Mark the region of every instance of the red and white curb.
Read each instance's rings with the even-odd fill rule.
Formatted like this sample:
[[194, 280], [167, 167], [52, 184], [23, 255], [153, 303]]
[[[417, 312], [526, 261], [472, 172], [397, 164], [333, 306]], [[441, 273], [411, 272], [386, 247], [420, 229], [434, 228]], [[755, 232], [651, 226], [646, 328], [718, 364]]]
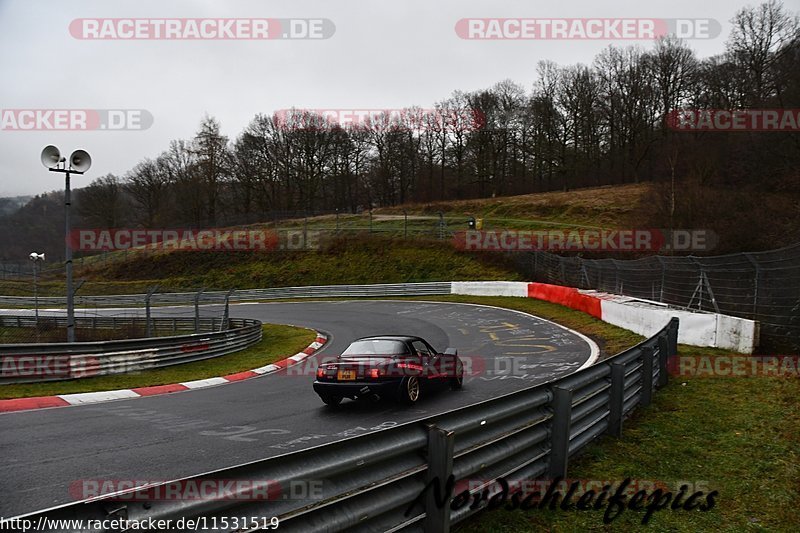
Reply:
[[159, 395], [220, 385], [244, 380], [276, 372], [280, 370], [294, 365], [309, 357], [326, 343], [329, 338], [324, 334], [317, 332], [316, 340], [302, 351], [275, 363], [250, 370], [227, 375], [180, 383], [107, 391], [0, 400], [0, 413], [18, 411], [56, 407], [91, 404], [109, 401]]

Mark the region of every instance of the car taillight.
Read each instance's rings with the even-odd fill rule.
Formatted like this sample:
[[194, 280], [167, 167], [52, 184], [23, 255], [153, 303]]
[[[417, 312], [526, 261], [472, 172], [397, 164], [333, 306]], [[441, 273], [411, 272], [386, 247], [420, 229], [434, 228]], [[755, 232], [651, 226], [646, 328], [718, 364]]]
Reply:
[[325, 371], [326, 370], [322, 367], [318, 367], [316, 374], [317, 378], [321, 378], [324, 377]]
[[373, 368], [369, 370], [369, 374], [368, 374], [370, 378], [376, 379], [382, 376], [383, 375], [383, 371], [381, 369], [377, 368]]

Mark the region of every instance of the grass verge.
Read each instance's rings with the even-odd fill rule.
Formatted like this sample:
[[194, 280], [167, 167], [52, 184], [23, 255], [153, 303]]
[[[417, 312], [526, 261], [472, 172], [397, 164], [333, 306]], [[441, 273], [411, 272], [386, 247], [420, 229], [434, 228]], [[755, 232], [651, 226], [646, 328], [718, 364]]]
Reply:
[[245, 350], [224, 356], [201, 361], [141, 372], [48, 383], [16, 384], [0, 386], [0, 399], [4, 399], [124, 389], [147, 386], [169, 384], [207, 378], [239, 372], [266, 365], [301, 351], [314, 341], [316, 335], [314, 331], [303, 328], [281, 325], [263, 325], [263, 338], [261, 342]]
[[687, 378], [675, 381], [657, 393], [651, 406], [639, 410], [626, 422], [621, 440], [605, 436], [570, 464], [568, 478], [573, 479], [614, 480], [617, 485], [625, 478], [660, 481], [672, 486], [682, 482], [702, 482], [711, 490], [719, 491], [715, 507], [709, 512], [664, 510], [655, 514], [647, 526], [641, 524], [643, 512], [626, 510], [608, 526], [603, 525], [603, 511], [508, 511], [500, 510], [484, 512], [457, 529], [462, 532], [550, 532], [644, 530], [655, 532], [739, 531], [799, 531], [800, 523], [796, 510], [800, 495], [797, 481], [800, 472], [800, 420], [796, 406], [800, 384], [796, 378]]

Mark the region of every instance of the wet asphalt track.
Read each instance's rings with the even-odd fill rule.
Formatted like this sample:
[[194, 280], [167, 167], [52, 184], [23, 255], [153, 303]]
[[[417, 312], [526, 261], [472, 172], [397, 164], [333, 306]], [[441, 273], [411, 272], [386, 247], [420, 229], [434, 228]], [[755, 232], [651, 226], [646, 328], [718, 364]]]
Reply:
[[[318, 329], [330, 336], [329, 342], [317, 353], [293, 369], [232, 384], [165, 395], [91, 405], [0, 414], [0, 516], [9, 517], [75, 501], [69, 486], [80, 479], [145, 480], [169, 480], [277, 455], [422, 418], [537, 384], [576, 370], [590, 359], [592, 347], [583, 337], [544, 320], [503, 309], [460, 304], [405, 301], [347, 301], [232, 305], [231, 315]], [[385, 402], [354, 402], [346, 400], [338, 410], [327, 409], [312, 390], [313, 373], [320, 358], [335, 356], [354, 338], [375, 334], [411, 334], [425, 337], [436, 349], [456, 348], [472, 369], [462, 391], [445, 391], [422, 398], [412, 409]]]

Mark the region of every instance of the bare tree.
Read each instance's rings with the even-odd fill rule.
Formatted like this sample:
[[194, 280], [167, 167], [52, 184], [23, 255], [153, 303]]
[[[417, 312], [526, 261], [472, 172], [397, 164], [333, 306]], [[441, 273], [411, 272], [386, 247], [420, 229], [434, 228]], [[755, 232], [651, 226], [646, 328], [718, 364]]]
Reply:
[[192, 149], [196, 159], [196, 170], [205, 196], [206, 218], [209, 224], [216, 224], [221, 184], [230, 176], [232, 161], [231, 154], [228, 148], [228, 138], [220, 134], [220, 123], [212, 117], [206, 117], [201, 124], [200, 128], [194, 138]]
[[791, 49], [790, 44], [797, 41], [800, 29], [797, 16], [787, 12], [781, 2], [771, 0], [756, 7], [743, 7], [731, 21], [733, 25], [732, 33], [726, 43], [727, 54], [738, 68], [738, 75], [748, 99], [746, 105], [754, 106], [761, 105], [767, 100], [777, 94], [779, 81], [775, 77], [774, 65]]
[[130, 196], [137, 215], [136, 222], [150, 228], [154, 227], [158, 224], [163, 222], [166, 214], [164, 209], [168, 204], [168, 196], [170, 189], [170, 183], [169, 176], [164, 159], [160, 158], [156, 160], [146, 159], [139, 163], [126, 176], [125, 188]]
[[126, 222], [127, 200], [121, 181], [111, 173], [95, 180], [88, 186], [77, 191], [76, 197], [77, 211], [86, 223], [101, 228], [118, 228]]

